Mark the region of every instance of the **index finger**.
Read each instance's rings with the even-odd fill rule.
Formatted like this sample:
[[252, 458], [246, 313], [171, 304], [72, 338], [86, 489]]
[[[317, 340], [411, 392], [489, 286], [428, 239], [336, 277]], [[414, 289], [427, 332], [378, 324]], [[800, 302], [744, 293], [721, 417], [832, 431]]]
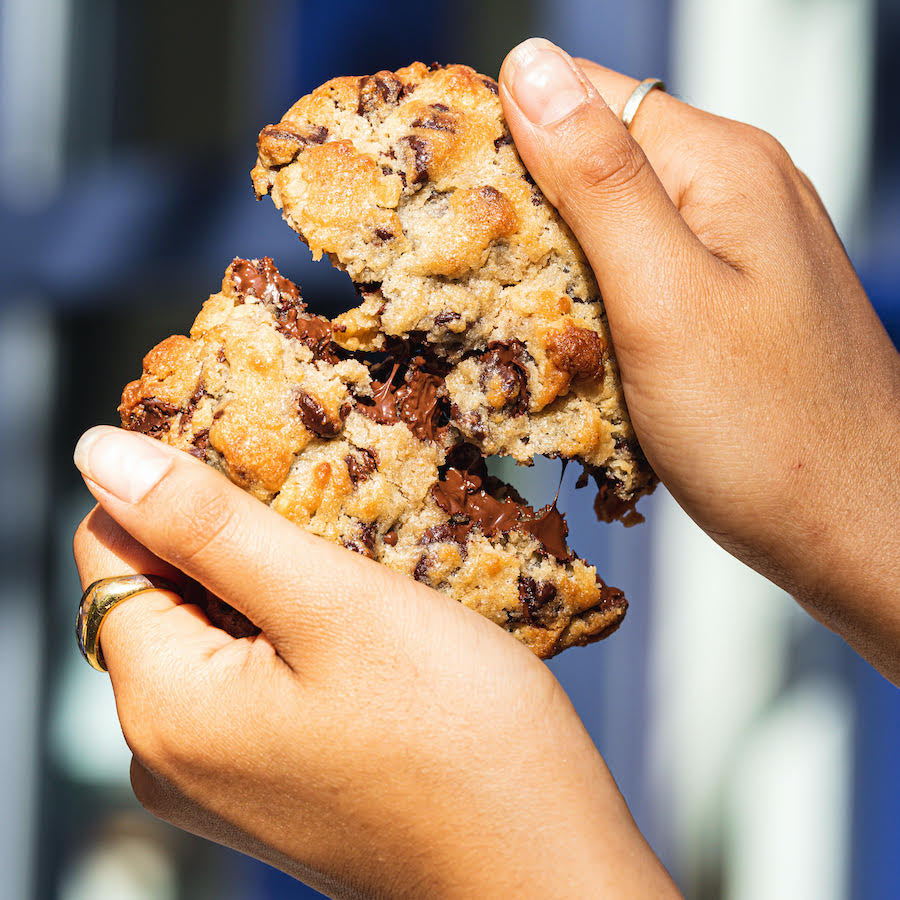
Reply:
[[[642, 101], [629, 130], [632, 136], [641, 147], [674, 204], [691, 225], [685, 209], [689, 202], [691, 188], [704, 178], [710, 161], [721, 159], [724, 148], [735, 145], [737, 123], [697, 108], [666, 92], [654, 89]], [[620, 118], [628, 99], [641, 81], [579, 57], [576, 61], [610, 107]]]

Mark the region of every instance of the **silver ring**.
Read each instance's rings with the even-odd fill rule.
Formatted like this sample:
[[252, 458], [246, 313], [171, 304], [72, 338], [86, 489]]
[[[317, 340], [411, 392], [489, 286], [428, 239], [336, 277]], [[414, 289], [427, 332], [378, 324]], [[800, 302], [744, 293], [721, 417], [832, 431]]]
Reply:
[[630, 129], [638, 109], [642, 102], [651, 91], [657, 88], [665, 92], [666, 88], [664, 83], [661, 79], [655, 78], [646, 78], [638, 84], [629, 97], [625, 104], [622, 114], [622, 121], [626, 128]]

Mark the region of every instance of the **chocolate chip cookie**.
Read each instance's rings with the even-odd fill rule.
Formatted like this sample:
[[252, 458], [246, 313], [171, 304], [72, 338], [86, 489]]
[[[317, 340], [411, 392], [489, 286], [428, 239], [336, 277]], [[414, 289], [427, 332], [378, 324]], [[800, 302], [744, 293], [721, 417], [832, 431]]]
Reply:
[[579, 460], [598, 481], [600, 517], [637, 521], [632, 503], [653, 486], [654, 477], [640, 450], [629, 419], [597, 283], [574, 236], [523, 167], [505, 123], [496, 82], [461, 64], [444, 67], [415, 63], [403, 69], [364, 77], [335, 78], [296, 102], [280, 121], [261, 130], [252, 181], [258, 198], [268, 194], [317, 259], [325, 254], [357, 283], [360, 305], [334, 320], [334, 343], [350, 351], [384, 350], [398, 339], [427, 348], [427, 355], [441, 361], [451, 426], [485, 455], [504, 454], [526, 464], [539, 454]]
[[[377, 356], [348, 350], [334, 339], [342, 327], [308, 311], [296, 286], [278, 272], [271, 260], [235, 259], [226, 272], [221, 291], [207, 299], [188, 336], [170, 336], [146, 355], [142, 377], [125, 387], [120, 408], [123, 427], [142, 432], [197, 456], [299, 526], [438, 589], [504, 627], [542, 657], [601, 638], [619, 626], [627, 605], [621, 591], [606, 586], [566, 545], [566, 523], [554, 504], [535, 511], [511, 488], [487, 473], [482, 452], [453, 419], [449, 380], [457, 370], [444, 356], [422, 354], [410, 341], [384, 344]], [[485, 352], [499, 390], [508, 390], [507, 360], [514, 351], [502, 344]], [[218, 600], [206, 605], [211, 617], [239, 634], [249, 633], [248, 623]]]

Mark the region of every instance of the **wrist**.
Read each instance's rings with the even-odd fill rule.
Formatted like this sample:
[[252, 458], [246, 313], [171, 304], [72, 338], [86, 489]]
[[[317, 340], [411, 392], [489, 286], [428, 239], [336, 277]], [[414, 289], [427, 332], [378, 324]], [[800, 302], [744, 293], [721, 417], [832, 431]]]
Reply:
[[836, 632], [889, 679], [900, 684], [900, 579], [897, 574], [897, 562], [900, 558], [900, 530], [897, 525], [900, 508], [900, 480], [897, 476], [897, 456], [900, 445], [900, 391], [897, 380], [887, 390], [873, 391], [868, 408], [855, 410], [857, 427], [829, 449], [824, 474], [797, 505], [802, 511], [800, 537], [793, 551], [795, 570], [788, 587], [801, 605], [822, 623]]

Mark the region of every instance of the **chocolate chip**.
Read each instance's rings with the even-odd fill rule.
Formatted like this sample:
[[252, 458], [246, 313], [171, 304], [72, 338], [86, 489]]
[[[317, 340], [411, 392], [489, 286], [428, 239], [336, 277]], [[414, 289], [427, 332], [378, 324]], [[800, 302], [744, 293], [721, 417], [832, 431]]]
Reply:
[[513, 340], [506, 342], [491, 342], [481, 359], [482, 370], [480, 377], [480, 386], [485, 393], [490, 404], [497, 409], [509, 407], [513, 417], [527, 412], [529, 400], [528, 386], [528, 373], [524, 363], [527, 351], [521, 341]]
[[383, 241], [389, 240], [394, 237], [394, 233], [387, 229], [379, 227], [375, 229], [375, 233], [376, 237]]
[[410, 135], [401, 139], [408, 147], [407, 155], [410, 159], [411, 176], [408, 180], [411, 185], [423, 183], [428, 180], [428, 166], [431, 161], [431, 150], [429, 144], [418, 136]]
[[207, 453], [209, 446], [209, 429], [204, 429], [196, 434], [193, 438], [192, 442], [192, 446], [189, 453], [202, 461], [206, 462]]
[[354, 486], [367, 479], [370, 474], [377, 469], [377, 458], [374, 451], [364, 448], [359, 451], [359, 455], [348, 454], [345, 459], [350, 479]]
[[499, 87], [497, 82], [493, 79], [489, 77], [482, 77], [482, 82], [488, 89], [492, 94], [499, 95]]
[[301, 420], [306, 428], [320, 437], [333, 437], [338, 434], [343, 426], [343, 421], [335, 422], [329, 419], [325, 409], [317, 399], [304, 391], [296, 389], [296, 401]]
[[411, 124], [411, 128], [420, 128], [443, 131], [454, 133], [457, 127], [456, 117], [449, 112], [449, 107], [444, 104], [431, 104], [427, 113], [415, 119]]
[[423, 553], [416, 565], [413, 572], [413, 578], [417, 581], [427, 583], [428, 581], [427, 570], [428, 566], [427, 559], [427, 553]]
[[180, 407], [153, 397], [143, 398], [128, 412], [123, 421], [123, 427], [128, 430], [140, 432], [151, 436], [156, 437], [168, 431], [171, 425], [171, 421], [180, 411]]
[[499, 152], [500, 147], [513, 144], [513, 138], [509, 132], [506, 132], [498, 138], [494, 139], [493, 143], [495, 150]]
[[458, 320], [462, 317], [459, 313], [451, 311], [447, 311], [437, 314], [434, 318], [434, 326], [438, 327], [443, 326], [452, 321]]
[[425, 546], [437, 543], [452, 541], [462, 547], [466, 545], [473, 524], [467, 521], [450, 521], [452, 522], [431, 527], [425, 530], [417, 543]]
[[373, 75], [362, 78], [359, 87], [359, 99], [356, 113], [361, 116], [368, 116], [382, 106], [394, 106], [398, 104], [404, 93], [404, 85], [392, 72], [383, 71]]
[[396, 531], [392, 529], [385, 534], [383, 539], [385, 544], [392, 547], [397, 545], [398, 539], [398, 535]]
[[326, 319], [322, 317], [303, 313], [290, 306], [281, 305], [272, 310], [276, 320], [276, 328], [279, 332], [308, 346], [316, 358], [335, 363], [338, 359], [332, 340], [333, 334], [332, 324]]
[[518, 579], [518, 591], [519, 601], [522, 605], [522, 611], [526, 622], [532, 624], [542, 609], [557, 596], [557, 588], [550, 582], [537, 582], [529, 577], [520, 575]]

